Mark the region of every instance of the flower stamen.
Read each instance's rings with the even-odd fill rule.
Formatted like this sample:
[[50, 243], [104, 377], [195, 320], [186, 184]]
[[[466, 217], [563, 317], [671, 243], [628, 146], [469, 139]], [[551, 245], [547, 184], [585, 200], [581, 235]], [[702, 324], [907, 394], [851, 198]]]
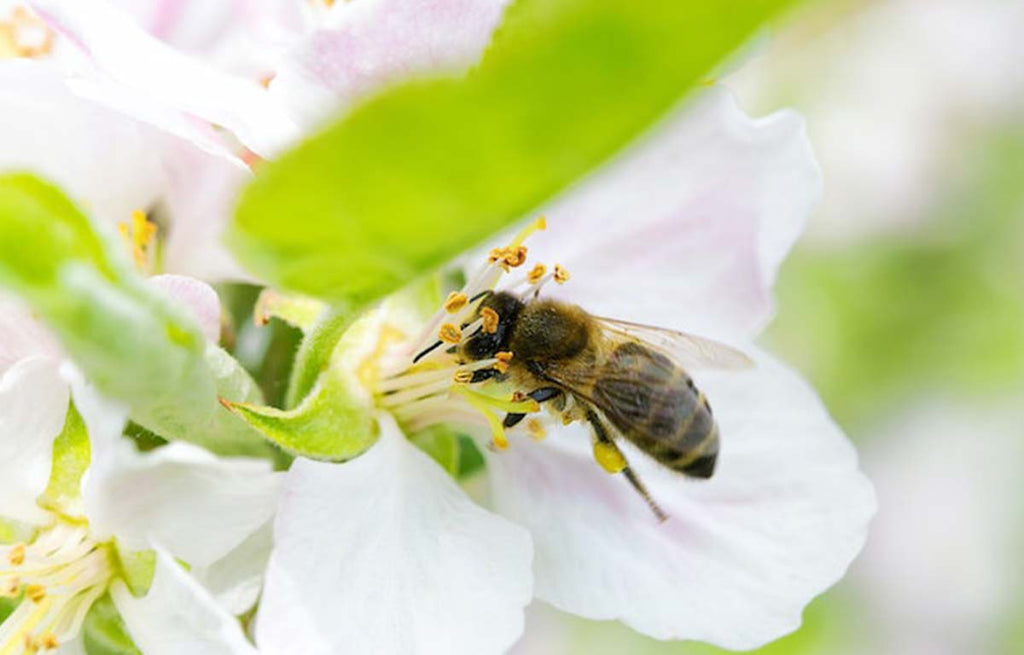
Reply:
[[136, 268], [144, 273], [148, 273], [150, 269], [150, 260], [151, 250], [150, 246], [154, 243], [157, 231], [157, 224], [148, 220], [146, 213], [141, 210], [137, 209], [132, 212], [130, 225], [124, 222], [118, 223], [117, 228], [122, 238], [130, 248]]

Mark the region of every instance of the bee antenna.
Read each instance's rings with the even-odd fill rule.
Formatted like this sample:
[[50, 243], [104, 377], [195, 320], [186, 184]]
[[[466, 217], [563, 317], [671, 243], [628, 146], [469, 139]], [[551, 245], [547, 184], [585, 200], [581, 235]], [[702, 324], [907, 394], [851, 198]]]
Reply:
[[442, 345], [443, 341], [439, 340], [435, 342], [435, 343], [418, 353], [412, 360], [413, 364], [417, 363], [421, 359], [433, 351], [437, 348]]
[[480, 299], [490, 295], [494, 293], [494, 291], [490, 289], [486, 289], [478, 293], [469, 299], [468, 304], [475, 302]]
[[641, 496], [645, 501], [653, 512], [660, 523], [665, 522], [669, 517], [651, 496], [646, 487], [631, 468], [627, 466], [622, 471], [626, 478], [633, 487]]

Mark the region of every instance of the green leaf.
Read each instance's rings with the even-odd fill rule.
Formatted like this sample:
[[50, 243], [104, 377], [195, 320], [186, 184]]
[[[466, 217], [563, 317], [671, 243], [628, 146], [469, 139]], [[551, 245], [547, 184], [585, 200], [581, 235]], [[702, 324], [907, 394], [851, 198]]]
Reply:
[[86, 615], [82, 630], [83, 640], [85, 651], [88, 655], [141, 655], [141, 651], [134, 645], [125, 628], [124, 624], [109, 595], [105, 595], [93, 604]]
[[87, 431], [83, 420], [73, 403], [69, 403], [65, 423], [60, 433], [53, 442], [51, 474], [47, 486], [39, 500], [40, 507], [60, 512], [79, 499], [81, 479], [90, 464], [91, 450]]
[[[248, 403], [236, 403], [222, 400], [223, 404], [247, 424], [260, 431], [265, 437], [289, 454], [327, 461], [346, 461], [357, 457], [375, 443], [377, 438], [372, 397], [360, 378], [363, 360], [368, 355], [367, 346], [372, 347], [378, 325], [368, 316], [358, 320], [347, 329], [339, 340], [324, 341], [323, 348], [331, 351], [324, 375], [319, 375], [310, 393], [293, 409], [285, 410]], [[325, 333], [333, 335], [336, 328], [332, 322], [324, 328]]]
[[189, 440], [220, 453], [260, 453], [269, 448], [256, 433], [234, 419], [217, 404], [218, 394], [240, 400], [256, 400], [253, 389], [239, 387], [237, 364], [226, 361], [205, 340], [189, 315], [152, 290], [127, 262], [123, 252], [110, 247], [90, 226], [88, 220], [57, 188], [30, 175], [15, 173], [0, 176], [0, 283], [20, 294], [58, 335], [64, 347], [93, 384], [106, 395], [129, 403], [132, 420], [164, 438]]
[[671, 0], [639, 2], [616, 0], [521, 0], [514, 5], [480, 66], [464, 78], [411, 82], [380, 95], [290, 153], [264, 166], [243, 195], [228, 240], [247, 267], [278, 286], [344, 303], [353, 311], [452, 257], [525, 214], [612, 155], [651, 124], [788, 0]]

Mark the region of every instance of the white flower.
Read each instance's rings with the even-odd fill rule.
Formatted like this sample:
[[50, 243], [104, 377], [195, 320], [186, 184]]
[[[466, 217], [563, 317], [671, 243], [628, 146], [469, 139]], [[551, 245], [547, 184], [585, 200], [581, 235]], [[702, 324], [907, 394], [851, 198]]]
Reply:
[[[856, 454], [809, 387], [793, 372], [749, 343], [771, 316], [770, 287], [818, 192], [821, 181], [798, 118], [787, 111], [754, 122], [741, 113], [727, 93], [712, 91], [658, 131], [646, 144], [568, 194], [547, 211], [549, 229], [528, 246], [550, 268], [524, 276], [517, 242], [494, 258], [417, 336], [410, 336], [410, 316], [390, 303], [359, 323], [347, 338], [364, 338], [362, 371], [380, 372], [371, 386], [379, 402], [408, 431], [449, 422], [506, 448], [486, 451], [493, 515], [480, 509], [431, 461], [403, 439], [392, 417], [380, 416], [380, 442], [359, 459], [339, 466], [297, 460], [288, 475], [256, 630], [257, 643], [264, 652], [408, 652], [500, 653], [519, 632], [529, 591], [559, 608], [593, 619], [619, 619], [641, 632], [663, 639], [699, 639], [730, 648], [752, 648], [796, 629], [805, 603], [838, 580], [862, 546], [874, 507], [873, 489], [858, 470]], [[499, 282], [504, 264], [525, 298], [537, 289], [579, 303], [591, 313], [686, 330], [742, 345], [758, 364], [746, 372], [694, 372], [697, 384], [712, 402], [722, 438], [718, 467], [710, 481], [687, 480], [662, 468], [625, 443], [626, 458], [671, 519], [661, 524], [621, 476], [609, 476], [594, 462], [587, 428], [530, 420], [504, 434], [498, 412], [531, 410], [530, 403], [497, 396], [493, 388], [473, 383], [473, 372], [502, 367], [501, 359], [461, 363], [440, 347], [412, 371], [413, 359], [447, 330], [452, 342], [477, 330], [471, 305], [456, 306]]]
[[[246, 569], [263, 564], [258, 552], [242, 548], [271, 517], [281, 481], [264, 460], [219, 459], [202, 449], [185, 443], [174, 443], [142, 455], [121, 434], [126, 414], [123, 408], [99, 397], [70, 365], [61, 365], [61, 355], [42, 327], [5, 300], [7, 312], [0, 318], [0, 338], [0, 355], [0, 517], [17, 523], [22, 540], [0, 546], [0, 594], [23, 598], [0, 628], [0, 652], [53, 648], [76, 642], [83, 619], [93, 603], [109, 591], [133, 639], [148, 653], [180, 653], [185, 644], [212, 653], [253, 653], [231, 612], [250, 607], [256, 596]], [[188, 278], [162, 277], [151, 282], [189, 308], [209, 336], [219, 312], [213, 289]], [[189, 563], [197, 574], [214, 581], [219, 598], [206, 591], [174, 559]], [[153, 577], [147, 593], [145, 581], [149, 571]], [[57, 436], [66, 442], [55, 447]]]

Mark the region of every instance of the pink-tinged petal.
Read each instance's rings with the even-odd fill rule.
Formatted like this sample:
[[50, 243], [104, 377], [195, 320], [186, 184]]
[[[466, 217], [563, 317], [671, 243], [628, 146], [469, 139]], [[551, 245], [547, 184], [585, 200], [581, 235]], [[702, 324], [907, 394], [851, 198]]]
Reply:
[[353, 3], [333, 7], [329, 18], [330, 28], [312, 31], [286, 57], [270, 87], [273, 94], [281, 98], [305, 124], [315, 123], [328, 114], [348, 107], [355, 101], [379, 90], [386, 85], [415, 75], [459, 72], [479, 60], [501, 18], [508, 0], [361, 0]]
[[16, 298], [0, 294], [0, 375], [19, 360], [31, 357], [41, 357], [50, 359], [56, 363], [61, 357], [61, 351], [57, 341], [41, 322], [34, 317], [29, 309]]
[[540, 444], [520, 438], [508, 450], [489, 457], [495, 507], [499, 513], [529, 528], [535, 541], [536, 596], [563, 610], [594, 619], [618, 619], [640, 632], [662, 639], [696, 639], [732, 649], [751, 649], [797, 629], [805, 604], [839, 580], [864, 543], [875, 504], [872, 486], [858, 470], [856, 452], [828, 415], [811, 389], [796, 375], [766, 355], [758, 355], [758, 368], [742, 373], [704, 375], [696, 381], [714, 406], [722, 441], [717, 470], [709, 481], [690, 480], [658, 465], [625, 443], [623, 448], [638, 474], [670, 518], [661, 524], [623, 478], [606, 474], [590, 457], [589, 437], [583, 428], [552, 433]]
[[147, 283], [161, 291], [174, 303], [186, 309], [199, 326], [207, 340], [215, 344], [219, 342], [221, 310], [220, 302], [216, 292], [210, 285], [194, 278], [180, 275], [159, 275], [148, 278]]
[[[217, 70], [174, 50], [146, 32], [125, 14], [105, 0], [77, 0], [73, 3], [54, 0], [36, 0], [31, 3], [53, 28], [79, 49], [91, 68], [87, 67], [81, 87], [95, 100], [106, 102], [118, 108], [129, 108], [137, 116], [172, 131], [182, 127], [182, 120], [173, 119], [176, 113], [228, 129], [253, 151], [269, 156], [298, 137], [297, 127], [269, 93], [255, 81], [249, 81]], [[164, 119], [175, 122], [173, 129]]]
[[342, 652], [361, 653], [477, 654], [504, 652], [522, 631], [523, 608], [531, 599], [530, 539], [524, 530], [476, 506], [435, 462], [410, 444], [387, 415], [380, 416], [381, 440], [360, 458], [340, 465], [298, 459], [291, 468], [275, 527], [275, 545], [267, 572], [256, 628], [257, 643], [262, 653], [324, 655]]
[[803, 121], [793, 112], [783, 111], [761, 119], [749, 119], [725, 90], [718, 88], [706, 92], [623, 157], [545, 209], [548, 228], [530, 239], [530, 260], [564, 264], [573, 278], [560, 289], [552, 285], [544, 292], [564, 297], [596, 314], [707, 334], [741, 339], [760, 332], [772, 315], [771, 291], [778, 266], [803, 228], [804, 220], [820, 193], [821, 178], [805, 134]]
[[87, 515], [95, 533], [116, 536], [120, 544], [131, 550], [145, 550], [154, 542], [163, 545], [176, 556], [194, 566], [207, 566], [225, 556], [270, 519], [283, 481], [281, 474], [272, 473], [268, 461], [243, 458], [219, 458], [200, 448], [183, 442], [175, 442], [149, 453], [138, 453], [127, 440], [117, 440], [94, 459], [83, 489]]
[[185, 572], [166, 551], [158, 548], [155, 573], [152, 584], [146, 595], [140, 598], [133, 597], [122, 581], [116, 581], [111, 588], [111, 595], [133, 642], [147, 655], [255, 655], [256, 649], [246, 640], [238, 620], [216, 604], [212, 596]]
[[0, 517], [35, 523], [41, 522], [46, 516], [36, 504], [36, 498], [45, 489], [50, 475], [53, 439], [61, 432], [67, 412], [69, 397], [68, 386], [59, 376], [57, 367], [51, 360], [35, 357], [21, 360], [8, 369], [0, 380]]

